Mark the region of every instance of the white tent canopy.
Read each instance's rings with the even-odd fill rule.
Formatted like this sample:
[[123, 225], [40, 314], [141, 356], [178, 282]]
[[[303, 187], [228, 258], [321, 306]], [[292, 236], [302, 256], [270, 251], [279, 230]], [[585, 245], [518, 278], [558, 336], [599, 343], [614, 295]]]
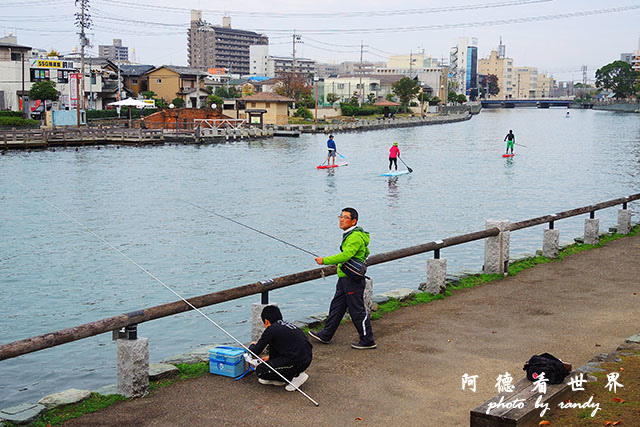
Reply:
[[150, 106], [149, 104], [142, 101], [143, 100], [139, 100], [132, 98], [128, 98], [123, 100], [114, 102], [108, 104], [108, 106], [117, 106], [115, 107], [129, 106], [137, 108], [149, 108]]

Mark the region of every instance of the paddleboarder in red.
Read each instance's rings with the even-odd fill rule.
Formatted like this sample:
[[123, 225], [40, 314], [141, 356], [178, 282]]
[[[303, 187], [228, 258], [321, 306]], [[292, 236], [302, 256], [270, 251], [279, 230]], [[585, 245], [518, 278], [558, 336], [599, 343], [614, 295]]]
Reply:
[[397, 159], [400, 155], [400, 151], [398, 147], [398, 143], [396, 142], [395, 141], [390, 149], [389, 158], [389, 171], [391, 171], [393, 164], [395, 167], [396, 172], [397, 170]]

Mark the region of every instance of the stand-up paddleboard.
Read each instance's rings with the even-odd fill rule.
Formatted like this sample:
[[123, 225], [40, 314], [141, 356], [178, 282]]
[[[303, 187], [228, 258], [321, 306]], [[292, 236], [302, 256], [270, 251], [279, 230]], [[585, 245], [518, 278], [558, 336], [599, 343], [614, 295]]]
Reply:
[[512, 157], [516, 155], [514, 154], [503, 154], [502, 156], [503, 158], [510, 157]]
[[346, 163], [341, 163], [333, 165], [321, 165], [317, 166], [317, 169], [326, 169], [338, 167], [343, 166], [347, 166], [348, 164], [348, 162], [344, 162]]
[[402, 170], [400, 171], [391, 171], [384, 173], [381, 174], [381, 176], [386, 176], [390, 177], [402, 175], [409, 174], [409, 171], [407, 170]]

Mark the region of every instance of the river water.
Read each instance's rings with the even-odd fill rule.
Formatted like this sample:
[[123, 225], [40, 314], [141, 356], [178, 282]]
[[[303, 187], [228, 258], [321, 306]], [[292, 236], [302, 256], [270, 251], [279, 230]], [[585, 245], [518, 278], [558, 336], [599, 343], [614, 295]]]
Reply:
[[[324, 134], [250, 142], [240, 141], [204, 146], [57, 149], [53, 152], [10, 152], [0, 158], [0, 343], [6, 343], [178, 299], [83, 227], [90, 229], [187, 298], [316, 267], [313, 257], [192, 206], [192, 202], [322, 255], [336, 254], [341, 239], [337, 218], [342, 207], [353, 206], [360, 212], [360, 225], [371, 232], [371, 252], [375, 254], [482, 229], [489, 218], [517, 221], [640, 192], [640, 119], [639, 115], [574, 109], [567, 120], [564, 109], [486, 110], [463, 123], [335, 135], [338, 149], [350, 165], [330, 171], [315, 169], [326, 157]], [[71, 387], [93, 389], [116, 381], [116, 350], [109, 334], [103, 335], [0, 362], [0, 408], [24, 402], [34, 402], [45, 395]], [[198, 314], [190, 312], [139, 325], [139, 335], [150, 338], [151, 362], [210, 343], [229, 340]], [[286, 319], [295, 320], [326, 309], [334, 290], [335, 276], [271, 292], [271, 300], [279, 303]], [[401, 287], [416, 288], [425, 278], [427, 254], [371, 267], [375, 294]], [[203, 309], [244, 342], [249, 338], [250, 303], [259, 301], [259, 295]], [[442, 250], [450, 272], [481, 269], [484, 243], [480, 241]], [[513, 232], [511, 254], [533, 252], [541, 246], [543, 226]], [[404, 160], [415, 172], [391, 179], [379, 175], [386, 170], [388, 149], [397, 140]], [[582, 234], [584, 217], [557, 222], [561, 242]], [[514, 159], [502, 159], [504, 135], [513, 128], [518, 145]], [[602, 229], [615, 225], [617, 208], [598, 212]]]

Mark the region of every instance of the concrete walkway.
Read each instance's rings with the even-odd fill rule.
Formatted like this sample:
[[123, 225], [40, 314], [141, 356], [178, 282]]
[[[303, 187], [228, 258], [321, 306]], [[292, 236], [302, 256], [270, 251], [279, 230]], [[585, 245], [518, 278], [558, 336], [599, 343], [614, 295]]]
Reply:
[[[469, 424], [469, 411], [497, 393], [495, 386], [497, 376], [509, 371], [515, 382], [524, 377], [522, 366], [531, 355], [548, 352], [579, 366], [598, 354], [612, 350], [626, 338], [640, 331], [640, 239], [640, 235], [610, 242], [606, 247], [573, 255], [560, 262], [539, 265], [514, 277], [459, 292], [444, 300], [398, 310], [373, 323], [379, 349], [366, 351], [351, 350], [349, 343], [356, 337], [352, 324], [342, 325], [330, 345], [314, 344], [314, 361], [308, 371], [310, 378], [302, 389], [321, 404], [317, 408], [299, 393], [289, 393], [280, 388], [259, 385], [254, 375], [236, 382], [224, 377], [209, 375], [166, 388], [149, 397], [115, 405], [99, 412], [68, 422], [68, 426], [204, 426], [225, 425], [290, 426], [384, 425], [464, 426]], [[477, 391], [461, 390], [461, 375], [478, 375]]]

